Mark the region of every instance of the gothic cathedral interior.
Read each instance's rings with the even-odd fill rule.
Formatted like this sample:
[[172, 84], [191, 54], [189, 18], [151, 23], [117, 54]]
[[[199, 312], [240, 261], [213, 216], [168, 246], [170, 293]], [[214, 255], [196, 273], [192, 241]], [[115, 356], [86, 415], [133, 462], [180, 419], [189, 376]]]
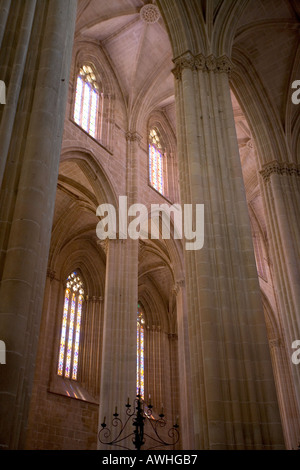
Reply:
[[[134, 404], [152, 433], [161, 430], [160, 441], [146, 438], [142, 449], [166, 445], [181, 450], [294, 450], [300, 443], [300, 53], [299, 32], [300, 2], [295, 0], [0, 0], [0, 439], [1, 450], [105, 450], [122, 441], [114, 439], [112, 425], [134, 418]], [[121, 444], [124, 449], [134, 444], [128, 432]]]

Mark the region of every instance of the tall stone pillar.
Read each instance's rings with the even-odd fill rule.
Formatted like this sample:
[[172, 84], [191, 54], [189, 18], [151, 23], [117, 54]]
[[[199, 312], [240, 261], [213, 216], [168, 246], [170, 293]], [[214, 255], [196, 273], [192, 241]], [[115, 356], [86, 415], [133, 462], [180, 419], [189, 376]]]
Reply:
[[[293, 383], [289, 387], [290, 397], [283, 400], [284, 404], [283, 423], [285, 427], [289, 448], [297, 448], [300, 438], [300, 365], [293, 363], [292, 356], [295, 351], [292, 346], [293, 342], [300, 339], [300, 321], [299, 317], [300, 307], [300, 267], [299, 263], [300, 229], [300, 166], [295, 163], [280, 161], [273, 161], [264, 165], [261, 170], [261, 187], [264, 199], [271, 259], [275, 290], [283, 332], [282, 346], [285, 350], [286, 364], [281, 366], [279, 370], [283, 377], [287, 376], [285, 371], [289, 370]], [[293, 411], [289, 410], [293, 406]]]
[[197, 55], [187, 52], [174, 60], [175, 89], [177, 113], [177, 126], [179, 169], [182, 204], [205, 204], [205, 234], [204, 245], [201, 250], [185, 251], [186, 285], [190, 355], [193, 423], [196, 449], [261, 449], [282, 448], [283, 440], [262, 304], [253, 248], [252, 239], [229, 87], [230, 60], [225, 56], [221, 57]]
[[[127, 399], [133, 406], [136, 395], [137, 340], [138, 273], [138, 255], [139, 241], [128, 238], [128, 232], [124, 233], [121, 229], [114, 239], [107, 240], [106, 274], [104, 304], [104, 315], [103, 340], [100, 397], [99, 420], [99, 432], [105, 416], [108, 428], [112, 429], [111, 439], [115, 437], [120, 428], [114, 429], [112, 422], [116, 407], [121, 419], [125, 418]], [[128, 132], [126, 136], [127, 154], [126, 193], [128, 207], [138, 202], [138, 157], [140, 137], [136, 132]], [[109, 449], [117, 449], [101, 444], [98, 439], [98, 450]], [[126, 446], [132, 446], [132, 439], [119, 444]], [[128, 222], [127, 213], [124, 215]]]
[[[136, 337], [137, 315], [137, 267], [138, 241], [132, 240], [108, 240], [104, 306], [104, 320], [101, 377], [99, 419], [99, 431], [105, 417], [107, 426], [111, 429], [112, 421], [116, 406], [121, 419], [125, 418], [126, 405], [128, 396], [132, 405], [136, 394]], [[115, 449], [98, 443], [98, 448], [102, 450], [107, 448]], [[112, 438], [116, 437], [112, 433]]]
[[180, 417], [180, 425], [182, 445], [184, 450], [195, 449], [193, 427], [189, 424], [193, 422], [193, 410], [191, 405], [192, 401], [191, 377], [189, 344], [188, 329], [187, 304], [185, 282], [180, 280], [175, 283], [174, 289], [176, 294], [177, 321], [178, 329], [178, 351], [179, 373]]
[[34, 0], [14, 1], [3, 3], [8, 6], [6, 22], [0, 22], [4, 29], [1, 33], [1, 72], [7, 88], [7, 104], [1, 108], [0, 134], [4, 137], [1, 149], [1, 238], [0, 332], [7, 349], [7, 359], [0, 376], [0, 447], [7, 449], [22, 448], [25, 440], [27, 417], [30, 400], [46, 274], [61, 145], [77, 6], [77, 0], [46, 0], [40, 3]]

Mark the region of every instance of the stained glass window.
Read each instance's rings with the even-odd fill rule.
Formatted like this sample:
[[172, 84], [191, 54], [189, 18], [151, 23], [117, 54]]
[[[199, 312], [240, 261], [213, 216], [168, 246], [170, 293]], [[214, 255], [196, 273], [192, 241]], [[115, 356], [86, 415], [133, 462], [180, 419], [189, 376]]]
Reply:
[[163, 179], [163, 155], [162, 151], [161, 140], [157, 129], [153, 128], [150, 132], [149, 139], [149, 176], [151, 185], [158, 191], [163, 194], [164, 190]]
[[60, 342], [57, 374], [77, 381], [78, 370], [79, 350], [80, 332], [83, 302], [84, 298], [84, 292], [83, 283], [79, 275], [74, 271], [68, 278], [66, 282], [63, 315]]
[[84, 65], [80, 70], [77, 79], [74, 112], [74, 120], [79, 125], [95, 139], [97, 136], [97, 124], [100, 98], [99, 87], [93, 68], [88, 65]]
[[145, 322], [142, 310], [138, 304], [137, 321], [137, 394], [140, 394], [142, 399], [144, 399], [144, 324]]

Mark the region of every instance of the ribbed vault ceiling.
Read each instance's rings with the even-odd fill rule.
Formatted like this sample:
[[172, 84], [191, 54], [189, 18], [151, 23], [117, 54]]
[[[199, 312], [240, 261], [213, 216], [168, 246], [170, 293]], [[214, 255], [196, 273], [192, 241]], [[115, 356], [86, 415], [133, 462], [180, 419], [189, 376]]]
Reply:
[[[141, 9], [146, 2], [139, 0], [114, 0], [109, 2], [96, 0], [91, 0], [79, 16], [77, 24], [77, 36], [98, 42], [100, 47], [104, 50], [118, 79], [124, 98], [129, 110], [140, 103], [148, 96], [152, 98], [147, 106], [165, 107], [174, 101], [174, 81], [171, 71], [173, 67], [171, 45], [162, 18], [154, 23], [146, 23], [140, 15]], [[150, 92], [155, 86], [155, 94]]]
[[[99, 46], [106, 56], [117, 78], [127, 108], [128, 116], [136, 109], [142, 108], [145, 116], [155, 109], [161, 109], [172, 123], [175, 133], [174, 78], [171, 71], [173, 67], [171, 45], [162, 17], [155, 24], [147, 24], [140, 18], [140, 11], [146, 2], [139, 0], [79, 0], [79, 6], [76, 30], [76, 37], [92, 41]], [[233, 47], [242, 52], [252, 65], [283, 127], [290, 130], [299, 117], [299, 110], [291, 107], [288, 100], [289, 84], [293, 73], [299, 71], [299, 18], [296, 13], [300, 3], [269, 0], [249, 0], [243, 16], [240, 19]], [[255, 151], [249, 126], [237, 100], [232, 96], [235, 119], [248, 203], [265, 236], [264, 212], [259, 187]], [[88, 190], [92, 192], [86, 177], [75, 163], [64, 163], [61, 167], [54, 228], [60, 233], [59, 225], [63, 224], [64, 214], [79, 199], [92, 203]], [[153, 254], [150, 248], [146, 246], [140, 254], [139, 279], [141, 290], [145, 292], [154, 288], [158, 290], [163, 303], [167, 306], [172, 290], [174, 281], [170, 272], [170, 268], [159, 254]], [[96, 235], [91, 233], [90, 227], [98, 221], [85, 206], [81, 206], [78, 226], [74, 223], [72, 227], [72, 236], [84, 236], [84, 227], [88, 228], [86, 235], [96, 244]], [[214, 4], [216, 15], [221, 5], [223, 0], [215, 0]], [[208, 5], [206, 0], [201, 0], [204, 16]]]

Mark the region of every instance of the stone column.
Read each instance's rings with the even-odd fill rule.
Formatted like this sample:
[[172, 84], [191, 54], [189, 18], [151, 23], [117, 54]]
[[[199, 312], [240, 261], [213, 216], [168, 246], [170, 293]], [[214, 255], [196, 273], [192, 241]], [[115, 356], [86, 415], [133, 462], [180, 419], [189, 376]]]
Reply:
[[194, 439], [193, 428], [191, 424], [193, 421], [193, 415], [191, 381], [190, 356], [188, 330], [187, 305], [185, 283], [183, 280], [178, 280], [174, 287], [176, 295], [177, 321], [178, 329], [178, 349], [179, 379], [180, 411], [179, 417], [180, 431], [182, 441], [183, 449], [188, 450], [194, 449]]
[[[112, 421], [116, 406], [121, 419], [125, 418], [127, 398], [133, 405], [136, 395], [137, 338], [138, 272], [138, 255], [139, 241], [128, 238], [128, 233], [118, 233], [115, 240], [109, 239], [107, 247], [105, 292], [104, 299], [104, 315], [103, 340], [100, 397], [99, 420], [99, 432], [105, 416], [108, 428], [112, 429]], [[138, 202], [138, 156], [140, 137], [135, 131], [126, 133], [127, 157], [126, 190], [128, 207], [133, 204]], [[98, 449], [117, 449], [102, 444], [98, 441]], [[120, 444], [133, 447], [131, 439]], [[114, 431], [111, 437], [115, 436]]]
[[299, 428], [300, 424], [299, 414], [297, 410], [297, 399], [295, 385], [293, 382], [291, 371], [292, 364], [289, 363], [290, 359], [288, 356], [284, 342], [280, 338], [270, 339], [270, 345], [271, 355], [275, 378], [280, 409], [286, 447], [289, 450], [295, 450], [299, 444]]
[[[290, 404], [293, 403], [293, 417], [286, 411], [283, 416], [289, 447], [294, 448], [298, 446], [300, 438], [300, 426], [299, 422], [300, 410], [300, 366], [293, 364], [291, 358], [294, 351], [291, 346], [293, 342], [300, 339], [300, 322], [299, 318], [300, 306], [300, 267], [299, 263], [300, 227], [300, 166], [294, 163], [273, 161], [264, 165], [261, 171], [261, 187], [264, 201], [270, 248], [269, 252], [271, 258], [274, 281], [275, 293], [279, 309], [280, 320], [282, 325], [283, 336], [281, 345], [285, 350], [285, 356], [288, 363], [281, 367], [282, 375], [286, 375], [285, 369], [290, 371], [293, 383], [289, 386], [293, 398], [286, 407], [290, 409]], [[296, 417], [297, 426], [293, 423]]]
[[175, 59], [176, 97], [179, 169], [182, 204], [205, 204], [205, 235], [204, 246], [201, 250], [185, 251], [186, 285], [191, 366], [192, 404], [193, 408], [195, 449], [261, 449], [282, 448], [283, 439], [259, 285], [256, 267], [249, 219], [229, 87], [230, 60], [226, 57], [195, 55], [188, 52]]
[[6, 24], [8, 16], [10, 10], [11, 0], [0, 0], [0, 48], [1, 46], [2, 40], [4, 35]]
[[[17, 44], [16, 54], [5, 57], [7, 70], [8, 112], [10, 119], [6, 122], [2, 113], [1, 132], [8, 126], [9, 146], [4, 145], [6, 164], [1, 192], [1, 206], [5, 200], [6, 217], [4, 223], [5, 237], [1, 239], [3, 270], [0, 294], [0, 330], [7, 347], [7, 363], [0, 376], [0, 413], [1, 417], [0, 432], [0, 447], [12, 449], [22, 448], [25, 438], [27, 417], [30, 400], [46, 273], [56, 189], [61, 142], [67, 97], [70, 66], [77, 6], [76, 0], [50, 0], [39, 2], [28, 0], [21, 2], [16, 0], [11, 2], [1, 47], [7, 50]], [[20, 85], [20, 100], [16, 95], [17, 105], [10, 101], [10, 86], [17, 92]], [[16, 17], [24, 27], [15, 30], [15, 38], [11, 37], [12, 25]], [[13, 190], [9, 194], [7, 181], [13, 179]], [[13, 119], [13, 133], [11, 125]]]
[[[136, 366], [137, 362], [136, 353], [137, 301], [137, 268], [138, 240], [109, 240], [108, 244], [104, 304], [104, 320], [101, 377], [99, 420], [99, 431], [105, 416], [107, 427], [113, 430], [112, 439], [115, 435], [112, 425], [113, 416], [116, 406], [121, 419], [124, 421], [128, 396], [132, 405], [136, 395]], [[98, 448], [102, 450], [107, 449], [117, 450], [116, 448], [103, 445], [98, 441]], [[123, 446], [129, 444], [123, 442]]]

